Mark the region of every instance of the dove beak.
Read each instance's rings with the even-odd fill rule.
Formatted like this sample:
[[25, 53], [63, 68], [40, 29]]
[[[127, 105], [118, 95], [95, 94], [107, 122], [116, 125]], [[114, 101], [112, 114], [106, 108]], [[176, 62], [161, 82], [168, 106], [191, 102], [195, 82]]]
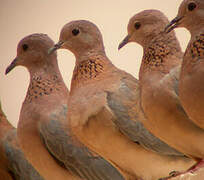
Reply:
[[49, 55], [56, 51], [57, 50], [61, 48], [64, 43], [63, 41], [59, 41], [59, 42], [49, 49], [48, 52]]
[[119, 50], [123, 47], [129, 42], [130, 36], [131, 35], [127, 35], [120, 44], [119, 43], [118, 50]]
[[171, 32], [173, 30], [179, 26], [180, 25], [180, 21], [184, 18], [182, 17], [177, 16], [176, 18], [175, 18], [166, 26], [164, 31], [167, 33]]
[[13, 69], [16, 67], [17, 63], [16, 63], [18, 60], [18, 58], [15, 58], [12, 62], [7, 68], [5, 72], [6, 75]]

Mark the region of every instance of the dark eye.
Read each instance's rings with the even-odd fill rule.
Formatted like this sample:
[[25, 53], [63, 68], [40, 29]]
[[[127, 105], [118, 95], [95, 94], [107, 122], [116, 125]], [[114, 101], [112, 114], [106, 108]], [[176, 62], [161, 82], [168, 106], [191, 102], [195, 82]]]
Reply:
[[197, 6], [196, 4], [192, 2], [193, 3], [189, 3], [188, 5], [188, 9], [189, 11], [193, 11]]
[[74, 29], [73, 28], [72, 33], [74, 36], [78, 35], [80, 31], [78, 30], [80, 29]]
[[136, 27], [134, 28], [138, 30], [141, 26], [141, 23], [140, 22], [136, 22], [134, 26]]
[[23, 44], [22, 47], [25, 52], [28, 48], [28, 45], [27, 44]]

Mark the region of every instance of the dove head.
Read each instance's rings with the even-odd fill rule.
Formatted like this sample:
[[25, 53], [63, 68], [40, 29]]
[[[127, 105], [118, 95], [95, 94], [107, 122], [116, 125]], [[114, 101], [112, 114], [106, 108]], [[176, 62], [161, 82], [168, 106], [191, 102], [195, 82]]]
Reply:
[[127, 29], [128, 30], [128, 34], [125, 38], [120, 44], [118, 48], [119, 49], [126, 45], [127, 43], [131, 42], [135, 42], [139, 44], [144, 47], [148, 42], [149, 41], [160, 33], [163, 32], [166, 25], [169, 22], [166, 16], [161, 12], [157, 10], [145, 10], [133, 16], [129, 21]]
[[166, 26], [165, 31], [168, 32], [169, 32], [178, 27], [184, 27], [188, 29], [191, 33], [196, 30], [203, 27], [204, 23], [204, 1], [202, 0], [184, 0], [181, 4], [179, 8], [177, 17], [175, 18]]
[[104, 48], [103, 43], [102, 36], [97, 26], [90, 22], [85, 20], [79, 20], [75, 21], [72, 21], [64, 26], [61, 31], [59, 41], [54, 47], [49, 50], [49, 54], [56, 50], [61, 48], [62, 49], [67, 49], [71, 51], [76, 57], [85, 56], [89, 53], [93, 53], [94, 52], [98, 53], [100, 52], [104, 52]]
[[40, 69], [38, 68], [49, 66], [51, 63], [52, 65], [51, 58], [56, 59], [56, 53], [52, 54], [53, 55], [48, 55], [47, 50], [54, 45], [54, 42], [45, 34], [33, 34], [28, 36], [27, 36], [20, 41], [17, 47], [17, 55], [16, 57], [8, 67], [6, 70], [6, 74], [8, 73], [14, 68], [19, 65], [26, 67], [30, 71], [34, 69]]

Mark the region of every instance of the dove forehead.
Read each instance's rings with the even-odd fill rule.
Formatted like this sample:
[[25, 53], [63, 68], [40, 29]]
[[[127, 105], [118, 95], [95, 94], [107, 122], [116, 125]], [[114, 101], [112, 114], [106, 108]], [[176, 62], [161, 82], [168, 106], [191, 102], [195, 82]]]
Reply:
[[183, 0], [181, 4], [181, 6], [185, 4], [187, 4], [193, 2], [200, 4], [204, 4], [204, 1], [202, 0]]
[[186, 12], [187, 11], [187, 7], [189, 3], [195, 3], [199, 6], [203, 5], [202, 6], [204, 5], [204, 1], [202, 0], [183, 0], [179, 7], [179, 13], [181, 14]]
[[27, 44], [35, 46], [35, 45], [38, 46], [50, 47], [54, 45], [54, 43], [50, 37], [49, 39], [49, 36], [45, 34], [35, 33], [36, 34], [32, 34], [25, 37], [19, 42], [18, 47], [18, 48], [22, 46], [23, 44]]
[[160, 24], [165, 24], [169, 22], [168, 18], [160, 11], [156, 10], [145, 10], [135, 15], [130, 19], [129, 24], [130, 25], [131, 25], [137, 21], [141, 21], [143, 23], [149, 23], [151, 24], [156, 22], [154, 21], [160, 22]]
[[101, 35], [100, 31], [96, 25], [89, 21], [85, 20], [75, 20], [77, 21], [72, 21], [64, 25], [64, 26], [61, 31], [61, 35], [62, 39], [65, 35], [66, 38], [67, 33], [68, 33], [74, 29], [77, 28], [81, 30], [83, 32], [89, 32], [96, 35], [101, 36]]

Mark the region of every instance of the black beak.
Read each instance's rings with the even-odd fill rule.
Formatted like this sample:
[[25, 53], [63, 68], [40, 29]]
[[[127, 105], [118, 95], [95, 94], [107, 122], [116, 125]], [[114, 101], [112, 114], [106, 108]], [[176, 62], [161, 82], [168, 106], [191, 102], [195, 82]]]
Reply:
[[180, 20], [184, 17], [177, 17], [175, 18], [166, 26], [164, 31], [167, 33], [171, 32], [173, 30], [177, 27], [178, 27]]
[[49, 56], [51, 54], [58, 49], [62, 47], [60, 46], [62, 46], [64, 42], [60, 41], [59, 42], [49, 49], [48, 52]]
[[118, 49], [119, 50], [123, 47], [129, 42], [130, 36], [131, 35], [127, 35], [121, 43], [119, 44]]
[[14, 67], [15, 69], [15, 67], [17, 64], [16, 63], [18, 59], [16, 57], [12, 62], [7, 68], [5, 72], [6, 76]]

